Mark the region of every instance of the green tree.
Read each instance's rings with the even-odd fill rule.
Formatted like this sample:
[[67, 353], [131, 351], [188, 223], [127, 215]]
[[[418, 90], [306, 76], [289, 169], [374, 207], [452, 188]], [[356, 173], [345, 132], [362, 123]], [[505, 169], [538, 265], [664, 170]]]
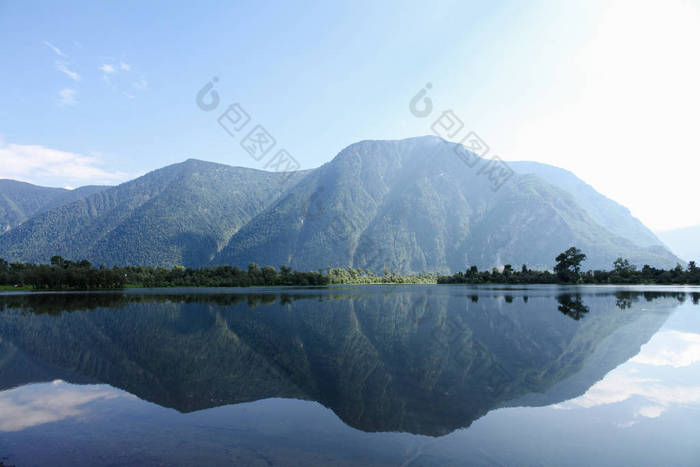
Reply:
[[569, 282], [575, 282], [579, 277], [580, 273], [581, 263], [586, 259], [586, 255], [582, 251], [575, 247], [572, 247], [559, 255], [554, 259], [557, 263], [554, 268], [555, 272], [562, 281]]
[[626, 276], [635, 271], [637, 266], [631, 264], [628, 259], [624, 259], [619, 257], [613, 262], [614, 271], [622, 276]]

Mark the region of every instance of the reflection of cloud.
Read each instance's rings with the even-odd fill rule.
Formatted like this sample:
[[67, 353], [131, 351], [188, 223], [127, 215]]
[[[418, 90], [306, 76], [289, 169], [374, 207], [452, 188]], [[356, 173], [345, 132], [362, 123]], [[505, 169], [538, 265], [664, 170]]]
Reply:
[[635, 398], [632, 419], [617, 425], [624, 428], [632, 426], [639, 422], [641, 418], [658, 418], [672, 406], [700, 405], [700, 388], [696, 374], [696, 367], [688, 368], [700, 361], [700, 334], [672, 330], [666, 330], [658, 333], [646, 344], [642, 348], [639, 354], [626, 363], [606, 375], [604, 379], [595, 384], [582, 396], [556, 406], [560, 409], [589, 408], [625, 402]]
[[700, 334], [670, 330], [658, 333], [649, 343], [645, 345], [640, 353], [632, 359], [632, 362], [648, 365], [657, 366], [668, 366], [676, 368], [689, 366], [700, 361]]
[[86, 414], [87, 410], [84, 406], [89, 403], [101, 399], [109, 399], [118, 397], [118, 393], [105, 386], [76, 386], [67, 384], [61, 381], [56, 381], [48, 384], [36, 384], [6, 391], [0, 393], [0, 432], [18, 431], [40, 425]]
[[595, 384], [583, 395], [560, 405], [567, 406], [575, 406], [587, 408], [621, 402], [629, 399], [634, 396], [639, 396], [656, 405], [667, 406], [674, 404], [695, 404], [700, 403], [700, 386], [686, 386], [666, 384], [659, 379], [636, 377], [624, 371], [613, 371], [602, 380]]
[[640, 417], [647, 418], [658, 418], [670, 407], [674, 405], [700, 405], [700, 386], [687, 386], [667, 384], [657, 379], [639, 377], [629, 371], [629, 368], [620, 368], [610, 373], [602, 380], [590, 388], [584, 395], [561, 404], [557, 404], [557, 409], [589, 408], [619, 403], [635, 398], [641, 398], [645, 403], [632, 411], [632, 419], [617, 425], [621, 428], [628, 428], [638, 423]]

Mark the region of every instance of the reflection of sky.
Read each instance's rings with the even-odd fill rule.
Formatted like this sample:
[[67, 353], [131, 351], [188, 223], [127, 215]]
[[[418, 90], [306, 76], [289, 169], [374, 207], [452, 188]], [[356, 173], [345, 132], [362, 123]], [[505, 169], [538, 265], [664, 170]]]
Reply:
[[584, 395], [553, 407], [563, 409], [588, 408], [628, 402], [632, 413], [630, 419], [620, 423], [621, 427], [632, 426], [640, 417], [649, 418], [658, 418], [669, 408], [675, 406], [685, 407], [694, 406], [700, 407], [700, 333], [681, 330], [677, 327], [692, 328], [688, 323], [697, 317], [697, 310], [693, 308], [682, 308], [669, 322], [644, 345], [636, 356], [609, 373], [600, 381], [591, 387]]
[[690, 366], [700, 361], [700, 334], [671, 330], [667, 330], [659, 333], [653, 337], [647, 345], [645, 345], [640, 354], [633, 358], [632, 362], [648, 365], [657, 366], [670, 366], [676, 368]]
[[[469, 427], [438, 439], [397, 433], [365, 433], [348, 427], [328, 409], [309, 401], [271, 399], [184, 414], [142, 401], [122, 391], [104, 385], [78, 386], [59, 382], [30, 385], [0, 393], [0, 453], [18, 465], [50, 465], [56, 457], [79, 465], [118, 464], [149, 465], [175, 464], [200, 465], [235, 463], [239, 465], [286, 465], [290, 459], [297, 459], [299, 465], [327, 465], [331, 459], [342, 465], [370, 465], [372, 461], [384, 465], [700, 465], [700, 350], [700, 309], [692, 306], [681, 306], [633, 359], [614, 369], [581, 396], [553, 406], [506, 408], [492, 411]], [[75, 446], [80, 439], [80, 449], [66, 449]]]
[[81, 386], [73, 385], [57, 380], [52, 383], [34, 384], [15, 389], [0, 392], [0, 432], [11, 432], [71, 418], [84, 417], [89, 414], [88, 405], [92, 402], [120, 397], [119, 392], [107, 386], [101, 385]]
[[684, 305], [677, 309], [659, 331], [642, 347], [636, 356], [613, 370], [579, 397], [558, 404], [542, 407], [518, 407], [493, 410], [468, 428], [439, 439], [424, 453], [451, 459], [471, 459], [464, 464], [495, 465], [679, 465], [700, 466], [700, 373], [700, 355], [697, 348], [700, 335], [700, 309], [691, 305]]

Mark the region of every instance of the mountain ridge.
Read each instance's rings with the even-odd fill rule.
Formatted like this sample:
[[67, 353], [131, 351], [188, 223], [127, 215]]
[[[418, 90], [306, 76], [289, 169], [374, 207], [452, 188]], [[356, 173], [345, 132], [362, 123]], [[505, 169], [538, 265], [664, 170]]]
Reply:
[[[370, 140], [357, 142], [340, 151], [332, 160], [315, 169], [289, 173], [269, 172], [191, 159], [162, 168], [131, 181], [89, 195], [38, 214], [0, 236], [0, 256], [12, 261], [45, 262], [55, 254], [71, 259], [88, 258], [92, 263], [167, 266], [196, 266], [231, 264], [246, 267], [248, 263], [288, 265], [301, 270], [314, 270], [328, 266], [359, 267], [377, 272], [390, 268], [401, 272], [454, 272], [474, 264], [484, 269], [508, 263], [543, 269], [550, 268], [555, 255], [574, 244], [590, 255], [586, 268], [609, 268], [616, 256], [628, 257], [634, 264], [649, 264], [662, 267], [674, 267], [678, 259], [661, 245], [642, 247], [631, 239], [654, 241], [623, 206], [602, 196], [572, 174], [575, 191], [587, 193], [584, 205], [559, 183], [545, 179], [565, 170], [533, 163], [513, 163], [518, 171], [497, 191], [479, 169], [487, 162], [477, 159], [476, 168], [468, 167], [455, 153], [459, 146], [433, 136], [390, 141]], [[605, 220], [627, 216], [616, 226]], [[606, 212], [590, 215], [595, 208]], [[628, 235], [616, 235], [611, 229]]]
[[[515, 174], [499, 191], [492, 191], [487, 178], [462, 163], [454, 153], [456, 146], [434, 137], [420, 137], [396, 141], [364, 141], [348, 146], [331, 161], [313, 172], [289, 194], [244, 227], [215, 259], [214, 264], [240, 264], [253, 257], [263, 264], [288, 264], [299, 269], [314, 269], [328, 265], [370, 268], [375, 271], [386, 268], [412, 272], [461, 270], [466, 265], [475, 264], [481, 267], [501, 266], [506, 262], [548, 269], [556, 253], [576, 244], [588, 252], [592, 268], [608, 267], [617, 256], [626, 256], [639, 263], [647, 262], [672, 266], [677, 260], [661, 247], [643, 248], [600, 227], [568, 193], [534, 175]], [[550, 217], [562, 235], [550, 235], [549, 246], [537, 230]], [[529, 223], [533, 225], [525, 233], [529, 238], [529, 243], [512, 235]], [[538, 209], [538, 226], [525, 214], [531, 209]], [[532, 243], [540, 249], [538, 255], [528, 255]], [[274, 225], [274, 230], [265, 239], [265, 228]], [[503, 222], [508, 220], [508, 229], [503, 229]]]
[[97, 192], [105, 190], [108, 186], [93, 185], [80, 187], [72, 190], [63, 188], [45, 187], [11, 179], [0, 179], [0, 233], [6, 232], [38, 214]]

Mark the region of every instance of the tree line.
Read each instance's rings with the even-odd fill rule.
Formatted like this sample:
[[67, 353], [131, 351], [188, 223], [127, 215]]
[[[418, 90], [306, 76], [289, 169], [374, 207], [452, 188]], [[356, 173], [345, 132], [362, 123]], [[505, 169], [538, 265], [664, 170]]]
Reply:
[[0, 259], [0, 286], [11, 287], [29, 287], [40, 290], [60, 290], [64, 289], [81, 290], [116, 289], [131, 287], [239, 287], [262, 286], [323, 286], [335, 284], [392, 284], [411, 283], [474, 284], [493, 283], [526, 284], [689, 284], [700, 285], [700, 269], [693, 260], [685, 267], [678, 265], [672, 269], [664, 270], [645, 265], [641, 269], [622, 258], [615, 259], [612, 270], [597, 270], [581, 271], [581, 265], [587, 256], [579, 249], [572, 247], [556, 257], [553, 271], [542, 271], [530, 269], [524, 264], [518, 271], [508, 263], [502, 268], [480, 271], [475, 265], [453, 275], [441, 276], [428, 273], [413, 275], [404, 275], [385, 270], [379, 275], [363, 268], [330, 268], [309, 272], [296, 271], [284, 265], [278, 269], [272, 266], [261, 267], [253, 262], [245, 269], [229, 265], [203, 268], [132, 266], [107, 268], [103, 266], [95, 267], [87, 260], [71, 261], [55, 255], [48, 265], [13, 263]]
[[574, 246], [556, 256], [553, 271], [545, 271], [533, 270], [524, 265], [518, 270], [514, 269], [512, 265], [506, 264], [502, 269], [494, 268], [480, 272], [476, 266], [472, 266], [461, 272], [447, 276], [440, 276], [436, 282], [445, 284], [454, 283], [471, 284], [494, 283], [527, 284], [678, 284], [700, 285], [700, 269], [693, 260], [685, 267], [679, 264], [673, 269], [660, 269], [645, 264], [641, 269], [632, 264], [627, 259], [617, 258], [613, 263], [611, 270], [590, 270], [582, 272], [581, 267], [586, 258], [586, 254]]
[[310, 272], [295, 271], [291, 267], [283, 265], [278, 269], [272, 266], [261, 267], [251, 262], [245, 270], [235, 266], [222, 266], [198, 268], [187, 268], [180, 266], [172, 268], [141, 266], [131, 266], [107, 268], [103, 266], [96, 267], [86, 260], [74, 262], [55, 255], [48, 265], [13, 263], [0, 259], [0, 286], [13, 287], [29, 287], [40, 290], [84, 290], [115, 289], [131, 287], [237, 287], [264, 286], [323, 286], [333, 284], [360, 284], [435, 283], [438, 277], [432, 274], [402, 275], [387, 271], [381, 275], [359, 268], [331, 268]]

